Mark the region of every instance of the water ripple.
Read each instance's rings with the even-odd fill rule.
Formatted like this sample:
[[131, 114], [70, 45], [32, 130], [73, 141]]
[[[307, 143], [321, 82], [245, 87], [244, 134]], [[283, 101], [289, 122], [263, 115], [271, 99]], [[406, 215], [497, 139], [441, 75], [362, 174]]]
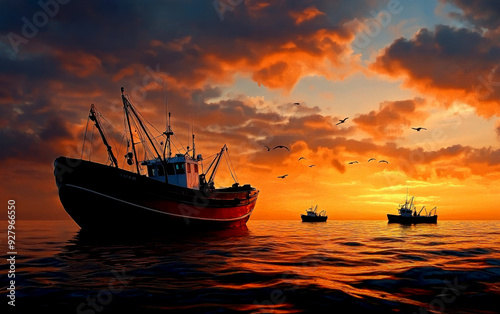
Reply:
[[[500, 291], [500, 245], [493, 235], [498, 233], [500, 222], [441, 222], [436, 225], [399, 226], [382, 221], [348, 221], [309, 225], [294, 221], [250, 221], [246, 230], [232, 230], [202, 234], [171, 234], [148, 236], [115, 235], [105, 236], [80, 232], [72, 225], [56, 222], [46, 225], [34, 224], [23, 229], [24, 238], [21, 245], [16, 276], [20, 312], [46, 311], [72, 313], [89, 299], [110, 296], [109, 302], [103, 305], [103, 313], [135, 312], [140, 313], [319, 313], [325, 312], [414, 313], [431, 312], [437, 304], [442, 304], [446, 312], [475, 313], [495, 313]], [[8, 287], [8, 265], [1, 264], [0, 283]]]

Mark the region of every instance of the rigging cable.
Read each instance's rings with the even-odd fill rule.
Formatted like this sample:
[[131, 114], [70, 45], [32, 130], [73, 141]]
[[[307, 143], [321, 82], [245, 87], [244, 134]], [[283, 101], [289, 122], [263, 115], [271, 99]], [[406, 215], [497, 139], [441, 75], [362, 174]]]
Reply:
[[116, 132], [121, 134], [121, 132], [111, 123], [99, 112], [98, 114], [100, 117], [101, 118], [108, 124], [116, 130]]
[[[154, 130], [160, 134], [160, 136], [164, 134], [158, 130], [144, 115], [139, 111], [137, 109], [131, 102], [130, 99], [127, 98], [129, 102], [130, 105], [136, 114], [138, 116], [148, 124], [153, 128], [156, 129]], [[143, 125], [146, 130], [146, 132], [151, 133], [148, 128], [144, 123]], [[158, 144], [156, 140], [157, 137], [153, 137], [154, 140], [155, 138], [156, 144]]]
[[139, 142], [134, 142], [134, 144], [142, 144], [142, 147], [144, 151], [144, 159], [142, 160], [147, 160], [147, 154], [149, 153], [149, 149], [147, 145], [144, 145], [144, 139], [141, 132], [140, 132], [137, 124], [134, 118], [130, 119], [134, 127], [138, 137], [139, 137]]
[[[141, 112], [136, 109], [134, 105], [130, 101], [128, 97], [127, 99], [130, 107], [134, 115], [133, 119], [136, 119], [135, 126], [141, 132], [137, 131], [141, 138], [143, 146], [146, 152], [151, 155], [151, 158], [157, 158], [153, 156], [157, 156], [161, 158], [159, 153], [156, 147], [161, 146], [156, 139], [158, 137], [151, 137], [152, 133], [149, 129], [147, 125], [148, 124], [153, 128], [160, 134], [162, 133], [151, 123], [147, 119]], [[140, 130], [137, 126], [136, 122], [140, 124]], [[157, 154], [158, 155], [153, 154], [153, 149]], [[147, 159], [146, 154], [145, 155], [145, 159]], [[144, 119], [145, 123], [142, 123]], [[148, 140], [145, 139], [146, 136]]]
[[82, 147], [81, 159], [83, 159], [84, 150], [86, 138], [88, 126], [90, 118], [90, 117], [89, 115], [87, 121], [84, 135], [84, 139]]
[[94, 132], [95, 125], [92, 129], [91, 143], [90, 145], [89, 160], [90, 162], [91, 158], [93, 144]]
[[[235, 182], [238, 183], [239, 183], [234, 166], [232, 165], [232, 161], [229, 155], [228, 150], [226, 147], [226, 152], [225, 156], [227, 164], [231, 174], [233, 177], [233, 181], [235, 179]], [[233, 171], [234, 173], [234, 177], [233, 175]], [[229, 159], [229, 163], [228, 161]], [[236, 179], [234, 178], [236, 177]]]
[[235, 179], [235, 176], [234, 176], [228, 161], [228, 157], [226, 155], [228, 154], [224, 154], [224, 159], [225, 157], [226, 163], [227, 165], [232, 178], [233, 178], [234, 182], [237, 183], [238, 183], [237, 179]]
[[[141, 118], [148, 124], [155, 129], [156, 133], [157, 131], [161, 136], [165, 135], [161, 132], [151, 123], [144, 117], [140, 111], [136, 110], [132, 103], [129, 101], [130, 105], [134, 107], [134, 109]], [[188, 152], [187, 150], [183, 145], [178, 138], [175, 133], [173, 135], [177, 140], [180, 146], [185, 152], [184, 154], [187, 154]], [[177, 151], [177, 152], [181, 154], [181, 150], [175, 145], [173, 141], [171, 141], [171, 144], [174, 144], [174, 146]], [[167, 120], [168, 118], [168, 111], [167, 113]], [[155, 141], [157, 137], [154, 137]]]
[[[185, 149], [183, 145], [175, 134], [173, 134], [175, 138], [176, 138], [179, 143], [179, 144], [182, 148], [183, 150], [184, 148], [185, 152], [184, 154], [188, 153], [186, 149]], [[181, 153], [179, 149], [177, 149], [177, 146], [176, 148], [178, 151], [178, 153]]]
[[[102, 119], [114, 129], [117, 133], [122, 135], [122, 137], [120, 141], [120, 145], [117, 149], [117, 153], [118, 155], [121, 150], [121, 147], [123, 143], [123, 139], [125, 138], [126, 134], [126, 130], [123, 132], [121, 132], [111, 123], [101, 114], [99, 114]], [[113, 142], [113, 144], [116, 150], [116, 144], [113, 139], [113, 138], [110, 137]]]

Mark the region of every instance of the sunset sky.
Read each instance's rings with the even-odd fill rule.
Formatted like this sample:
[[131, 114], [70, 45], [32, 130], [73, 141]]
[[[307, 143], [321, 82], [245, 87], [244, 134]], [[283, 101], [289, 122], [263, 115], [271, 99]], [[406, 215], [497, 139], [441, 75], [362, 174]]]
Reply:
[[[0, 121], [1, 199], [6, 205], [8, 198], [17, 200], [18, 219], [70, 219], [59, 202], [53, 172], [53, 160], [59, 156], [80, 157], [91, 102], [121, 133], [124, 129], [120, 87], [124, 87], [131, 100], [147, 119], [161, 131], [165, 130], [166, 102], [172, 115], [172, 127], [181, 143], [187, 147], [192, 127], [196, 136], [197, 154], [213, 155], [226, 143], [240, 184], [250, 183], [261, 191], [252, 219], [297, 219], [313, 203], [326, 210], [331, 219], [386, 219], [386, 213], [397, 214], [397, 205], [404, 201], [407, 188], [419, 207], [438, 207], [439, 219], [500, 219], [500, 102], [500, 2], [491, 0], [471, 1], [459, 0], [287, 1], [283, 0], [115, 1], [42, 0], [44, 7], [32, 0], [2, 2], [0, 25]], [[105, 150], [95, 131], [92, 160], [106, 163]], [[222, 164], [216, 186], [232, 185], [231, 177]], [[277, 149], [268, 152], [265, 146], [287, 145], [291, 151]], [[124, 163], [123, 152], [118, 155], [120, 167]], [[411, 127], [424, 127], [428, 129], [417, 132]], [[338, 120], [347, 117], [346, 122], [337, 126]], [[286, 179], [276, 178], [287, 173]]]

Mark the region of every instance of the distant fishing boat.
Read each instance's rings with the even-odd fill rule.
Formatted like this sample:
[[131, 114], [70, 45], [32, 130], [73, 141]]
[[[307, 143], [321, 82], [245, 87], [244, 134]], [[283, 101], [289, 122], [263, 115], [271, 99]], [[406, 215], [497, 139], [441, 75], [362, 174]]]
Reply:
[[[428, 214], [424, 205], [417, 214], [417, 208], [413, 204], [414, 196], [409, 201], [408, 196], [408, 192], [404, 205], [399, 205], [398, 209], [399, 215], [387, 214], [389, 224], [390, 223], [412, 224], [421, 223], [437, 223], [437, 207], [434, 207]], [[425, 210], [425, 215], [421, 215], [423, 210]]]
[[313, 209], [312, 205], [309, 209], [306, 210], [306, 215], [301, 215], [302, 221], [303, 222], [324, 222], [327, 220], [328, 216], [326, 216], [326, 211], [324, 210], [320, 211], [322, 212], [317, 213], [317, 206], [318, 208], [317, 204]]
[[[121, 96], [124, 107], [126, 126], [128, 130], [126, 153], [122, 161], [133, 167], [135, 171], [120, 168], [100, 122], [103, 117], [92, 104], [88, 120], [93, 121], [108, 152], [108, 164], [98, 163], [88, 160], [59, 157], [55, 160], [55, 168], [54, 172], [61, 202], [65, 210], [82, 229], [125, 229], [133, 232], [137, 229], [145, 229], [153, 231], [174, 229], [224, 228], [244, 226], [248, 220], [256, 204], [259, 191], [247, 184], [241, 186], [237, 181], [229, 188], [215, 188], [214, 179], [223, 155], [228, 158], [226, 144], [203, 172], [203, 157], [195, 153], [194, 135], [191, 149], [187, 148], [184, 153], [180, 152], [172, 156], [171, 139], [174, 134], [171, 128], [169, 117], [166, 131], [156, 136], [151, 134], [143, 121], [143, 117], [131, 103], [122, 88]], [[139, 155], [138, 144], [144, 153], [143, 160]]]

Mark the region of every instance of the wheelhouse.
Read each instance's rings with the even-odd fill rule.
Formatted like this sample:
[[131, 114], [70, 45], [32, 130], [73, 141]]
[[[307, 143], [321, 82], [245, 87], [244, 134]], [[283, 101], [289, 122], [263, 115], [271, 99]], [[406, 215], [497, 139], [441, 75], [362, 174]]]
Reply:
[[402, 208], [399, 209], [399, 212], [401, 216], [412, 216], [413, 211], [410, 209], [402, 207]]
[[168, 158], [166, 163], [164, 163], [159, 159], [147, 160], [142, 163], [147, 166], [148, 177], [164, 182], [165, 182], [167, 178], [169, 184], [175, 185], [192, 189], [199, 189], [199, 166], [198, 161], [182, 154], [178, 154], [174, 156], [176, 157]]

